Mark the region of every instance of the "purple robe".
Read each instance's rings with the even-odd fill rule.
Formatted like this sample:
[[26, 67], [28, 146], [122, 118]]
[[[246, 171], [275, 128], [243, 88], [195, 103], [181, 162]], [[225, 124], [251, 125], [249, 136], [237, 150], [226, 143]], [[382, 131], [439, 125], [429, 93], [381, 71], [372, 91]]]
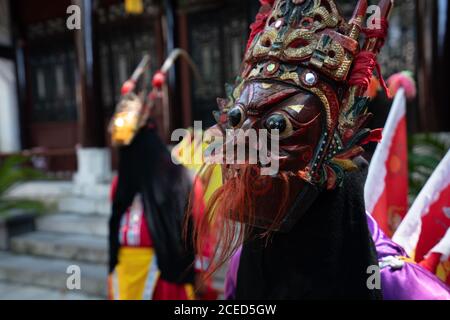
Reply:
[[[381, 284], [384, 300], [450, 300], [450, 288], [432, 273], [417, 264], [404, 261], [398, 257], [408, 257], [404, 249], [387, 237], [381, 230], [373, 218], [369, 215], [367, 215], [368, 226], [374, 240], [381, 269]], [[242, 248], [239, 248], [232, 258], [229, 267], [225, 281], [225, 299], [233, 299], [236, 291], [237, 276]]]

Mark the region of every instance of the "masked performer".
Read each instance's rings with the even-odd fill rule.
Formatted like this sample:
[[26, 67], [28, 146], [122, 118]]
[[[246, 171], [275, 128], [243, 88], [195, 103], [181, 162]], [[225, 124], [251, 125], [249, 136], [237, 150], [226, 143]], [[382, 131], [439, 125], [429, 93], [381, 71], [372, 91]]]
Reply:
[[[206, 219], [196, 230], [196, 242], [201, 248], [201, 234], [207, 230], [207, 222], [214, 220], [217, 224], [220, 248], [216, 257], [216, 266], [229, 259], [239, 244], [243, 243], [237, 280], [236, 299], [310, 299], [335, 298], [382, 299], [381, 290], [367, 285], [369, 267], [378, 265], [378, 260], [366, 219], [363, 192], [364, 174], [359, 170], [358, 161], [366, 142], [380, 139], [379, 132], [365, 128], [368, 120], [366, 91], [372, 75], [377, 67], [376, 57], [384, 42], [387, 32], [387, 18], [392, 8], [392, 2], [384, 0], [380, 2], [381, 18], [377, 20], [377, 28], [365, 29], [363, 25], [367, 8], [367, 0], [359, 1], [352, 19], [347, 23], [341, 16], [333, 0], [278, 0], [264, 2], [252, 30], [241, 73], [228, 99], [219, 100], [219, 110], [216, 117], [225, 141], [221, 147], [210, 151], [214, 159], [226, 153], [226, 149], [244, 147], [255, 148], [247, 137], [239, 138], [235, 132], [239, 130], [250, 137], [252, 130], [268, 129], [271, 145], [279, 141], [279, 152], [270, 152], [270, 161], [279, 163], [279, 170], [275, 173], [262, 161], [230, 164], [229, 157], [225, 155], [223, 169], [224, 183], [208, 203]], [[259, 157], [264, 153], [260, 138], [257, 148]], [[366, 38], [361, 48], [358, 40], [363, 33]], [[236, 233], [235, 224], [241, 225]]]
[[[122, 97], [111, 123], [112, 142], [119, 147], [118, 177], [112, 184], [112, 213], [109, 224], [109, 250], [110, 254], [109, 269], [111, 275], [109, 279], [110, 299], [194, 299], [194, 287], [201, 287], [195, 282], [196, 274], [201, 270], [195, 270], [194, 249], [183, 241], [183, 221], [190, 194], [193, 188], [193, 201], [192, 212], [195, 218], [202, 214], [203, 196], [202, 185], [197, 181], [191, 189], [193, 179], [186, 168], [181, 165], [175, 165], [167, 148], [158, 135], [156, 125], [150, 115], [164, 81], [164, 71], [158, 72], [153, 80], [153, 91], [143, 100], [143, 94], [134, 94], [138, 81], [148, 64], [148, 58], [144, 58], [131, 79], [125, 83], [122, 89]], [[168, 68], [172, 63], [166, 63], [164, 68]], [[167, 61], [173, 61], [176, 59], [172, 56]]]

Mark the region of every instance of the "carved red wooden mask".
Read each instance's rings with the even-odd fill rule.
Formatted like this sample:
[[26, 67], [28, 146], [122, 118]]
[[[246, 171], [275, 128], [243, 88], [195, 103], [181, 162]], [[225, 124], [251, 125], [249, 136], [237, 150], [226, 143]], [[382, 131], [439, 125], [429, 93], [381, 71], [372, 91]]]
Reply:
[[[227, 163], [223, 164], [224, 184], [215, 207], [219, 213], [243, 223], [271, 230], [288, 231], [297, 221], [322, 190], [333, 189], [339, 186], [346, 171], [358, 169], [352, 160], [363, 152], [362, 145], [371, 138], [372, 132], [364, 127], [370, 115], [367, 112], [365, 91], [376, 64], [376, 55], [381, 48], [387, 28], [385, 19], [379, 21], [382, 29], [377, 33], [368, 32], [362, 49], [358, 42], [363, 29], [363, 23], [367, 7], [367, 1], [359, 1], [352, 20], [348, 23], [342, 18], [333, 0], [276, 0], [268, 11], [267, 6], [262, 9], [257, 24], [263, 26], [250, 42], [243, 62], [242, 71], [227, 99], [218, 99], [220, 112], [216, 114], [219, 127], [225, 134], [225, 130], [239, 129], [244, 131], [266, 129], [269, 134], [273, 130], [279, 131], [279, 153], [270, 156], [280, 162], [278, 173], [268, 176], [261, 175], [262, 164], [234, 164]], [[387, 17], [392, 7], [392, 1], [381, 0], [382, 17]], [[248, 139], [225, 139], [225, 145], [249, 144]]]

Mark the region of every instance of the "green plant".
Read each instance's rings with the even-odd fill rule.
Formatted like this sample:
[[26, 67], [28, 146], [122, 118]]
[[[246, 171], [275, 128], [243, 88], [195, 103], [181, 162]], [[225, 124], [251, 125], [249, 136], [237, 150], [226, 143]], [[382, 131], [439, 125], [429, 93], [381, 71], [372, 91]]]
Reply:
[[28, 209], [43, 213], [45, 206], [40, 202], [32, 200], [20, 199], [10, 199], [5, 197], [7, 190], [16, 183], [45, 177], [42, 173], [32, 168], [25, 166], [29, 159], [28, 157], [20, 155], [15, 155], [7, 158], [0, 162], [0, 215], [12, 209]]
[[448, 136], [437, 134], [425, 133], [427, 134], [417, 134], [409, 136], [409, 181], [410, 197], [415, 198], [421, 190], [433, 172], [440, 162], [445, 156], [449, 149], [450, 145]]

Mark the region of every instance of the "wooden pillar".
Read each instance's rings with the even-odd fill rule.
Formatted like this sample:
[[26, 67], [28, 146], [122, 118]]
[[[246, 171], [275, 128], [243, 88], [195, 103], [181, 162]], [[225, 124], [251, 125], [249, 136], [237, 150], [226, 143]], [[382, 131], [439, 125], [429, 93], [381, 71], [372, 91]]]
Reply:
[[[192, 113], [191, 83], [192, 79], [191, 70], [189, 64], [184, 60], [180, 62], [180, 69], [181, 91], [180, 89], [181, 97], [181, 110], [183, 118], [182, 121], [182, 127], [187, 128], [193, 126]], [[178, 13], [179, 21], [179, 47], [189, 52], [190, 50], [189, 46], [188, 23], [187, 14], [184, 12]]]
[[439, 0], [438, 5], [437, 52], [437, 75], [436, 77], [438, 96], [438, 110], [437, 115], [438, 119], [437, 130], [444, 132], [450, 132], [450, 108], [448, 107], [450, 103], [450, 91], [448, 86], [450, 75], [450, 0]]
[[79, 6], [81, 10], [81, 29], [75, 31], [76, 58], [77, 64], [77, 92], [76, 96], [77, 100], [79, 132], [79, 144], [84, 148], [94, 148], [105, 147], [104, 117], [100, 98], [99, 67], [99, 63], [96, 36], [96, 22], [94, 18], [94, 10], [93, 6], [94, 0], [72, 0], [73, 4]]
[[[449, 63], [450, 56], [449, 45], [449, 23], [448, 19], [449, 15], [450, 4], [448, 0], [432, 1], [428, 1], [416, 0], [417, 16], [418, 70], [419, 108], [419, 126], [422, 131], [450, 131], [448, 122], [449, 116], [449, 111], [448, 104], [450, 100], [450, 90], [447, 89], [448, 77], [450, 76]], [[446, 4], [447, 8], [441, 8]]]
[[19, 116], [20, 136], [20, 140], [22, 148], [28, 147], [29, 138], [28, 135], [29, 111], [29, 101], [26, 70], [25, 51], [26, 44], [23, 38], [24, 31], [22, 26], [20, 23], [18, 1], [9, 1], [9, 9], [11, 21], [11, 28], [15, 65], [16, 70], [17, 92], [18, 110]]
[[[169, 90], [170, 118], [170, 131], [174, 130], [182, 125], [182, 117], [181, 102], [179, 88], [181, 87], [178, 76], [179, 72], [178, 69], [179, 63], [177, 62], [169, 71], [167, 77], [167, 82]], [[176, 11], [177, 5], [176, 6], [177, 0], [164, 0], [163, 5], [165, 19], [163, 20], [165, 24], [164, 28], [166, 32], [166, 58], [178, 45], [178, 23]], [[170, 132], [166, 132], [165, 136], [170, 138]]]

